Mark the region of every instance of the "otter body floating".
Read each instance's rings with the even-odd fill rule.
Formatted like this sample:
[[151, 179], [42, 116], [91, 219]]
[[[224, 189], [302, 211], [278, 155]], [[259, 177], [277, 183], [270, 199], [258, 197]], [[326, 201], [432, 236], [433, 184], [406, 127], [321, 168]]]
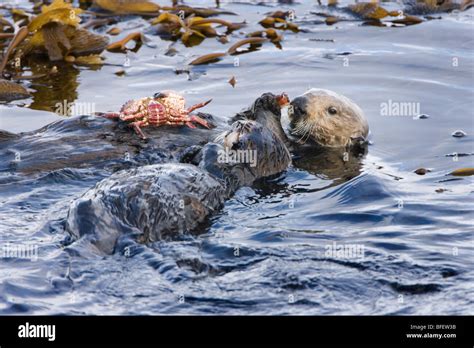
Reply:
[[[137, 241], [146, 243], [160, 240], [177, 238], [184, 233], [192, 233], [234, 193], [241, 186], [251, 185], [256, 179], [277, 174], [286, 169], [291, 162], [290, 154], [279, 136], [258, 122], [247, 120], [241, 120], [234, 123], [231, 130], [225, 133], [222, 138], [222, 144], [208, 143], [190, 158], [190, 162], [197, 164], [171, 163], [146, 166], [117, 173], [99, 183], [72, 204], [68, 214], [66, 229], [75, 239], [86, 238], [102, 252], [109, 254], [115, 251], [118, 240], [122, 237], [133, 236]], [[231, 150], [254, 155], [253, 160], [238, 161], [225, 159]]]

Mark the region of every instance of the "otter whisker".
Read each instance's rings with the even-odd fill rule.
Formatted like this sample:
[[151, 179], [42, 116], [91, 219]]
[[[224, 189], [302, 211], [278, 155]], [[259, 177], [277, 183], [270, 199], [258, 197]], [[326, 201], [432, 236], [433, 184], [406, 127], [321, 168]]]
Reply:
[[294, 130], [295, 130], [294, 134], [297, 135], [301, 135], [301, 137], [296, 141], [304, 144], [308, 139], [313, 129], [314, 125], [310, 125], [307, 120], [304, 120], [298, 124], [295, 128]]
[[215, 137], [214, 142], [217, 143], [222, 144], [224, 140], [224, 139], [229, 133], [229, 131], [226, 131], [221, 133]]

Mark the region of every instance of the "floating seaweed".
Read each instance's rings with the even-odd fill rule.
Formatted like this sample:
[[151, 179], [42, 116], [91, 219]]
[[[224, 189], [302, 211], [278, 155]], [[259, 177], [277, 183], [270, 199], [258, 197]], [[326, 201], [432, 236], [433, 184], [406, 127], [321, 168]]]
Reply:
[[266, 38], [260, 37], [253, 37], [245, 39], [239, 41], [233, 45], [228, 49], [228, 54], [233, 55], [241, 53], [243, 53], [238, 51], [239, 48], [245, 45], [249, 44], [250, 46], [250, 50], [253, 50], [255, 47], [260, 45], [265, 42], [270, 41]]
[[114, 28], [110, 28], [107, 32], [107, 34], [115, 36], [115, 35], [119, 35], [122, 31], [119, 27], [112, 27]]
[[172, 7], [162, 7], [162, 10], [170, 12], [176, 14], [182, 14], [184, 18], [192, 15], [205, 18], [212, 17], [225, 14], [226, 15], [236, 15], [236, 13], [228, 11], [224, 11], [215, 9], [196, 7], [194, 7], [183, 5], [176, 5]]
[[272, 28], [268, 28], [268, 29], [258, 31], [247, 34], [247, 37], [261, 37], [269, 39], [272, 43], [280, 43], [283, 39], [283, 37], [279, 32]]
[[370, 20], [379, 20], [388, 16], [397, 17], [402, 14], [402, 11], [388, 11], [375, 2], [362, 2], [347, 6], [347, 8], [355, 14], [356, 14], [363, 19]]
[[212, 25], [215, 24], [226, 27], [226, 34], [228, 34], [243, 27], [246, 23], [233, 23], [220, 19], [211, 19], [192, 16], [187, 18], [168, 12], [164, 12], [159, 16], [151, 21], [151, 25], [160, 25], [159, 31], [168, 35], [175, 40], [180, 39], [186, 47], [191, 47], [199, 44], [207, 37], [214, 37], [219, 35]]
[[431, 172], [431, 170], [424, 168], [419, 168], [414, 171], [417, 175], [424, 175], [430, 172]]
[[2, 61], [0, 64], [0, 75], [2, 74], [13, 51], [27, 36], [28, 32], [27, 28], [23, 27], [22, 27], [15, 33], [5, 53]]
[[200, 65], [212, 63], [219, 61], [222, 57], [226, 56], [227, 54], [226, 52], [222, 52], [220, 53], [212, 53], [201, 56], [195, 59], [188, 64], [193, 65]]
[[237, 82], [235, 76], [232, 76], [230, 80], [227, 82], [234, 88], [235, 88], [236, 82]]
[[474, 168], [461, 168], [456, 170], [455, 170], [450, 173], [449, 174], [449, 175], [456, 176], [470, 176], [474, 175]]
[[128, 50], [126, 46], [127, 43], [131, 41], [135, 41], [139, 46], [144, 40], [144, 36], [143, 34], [139, 32], [135, 32], [128, 35], [126, 37], [107, 46], [107, 50], [111, 52], [125, 52]]
[[195, 59], [188, 64], [193, 65], [200, 65], [212, 63], [219, 61], [222, 58], [228, 55], [234, 55], [244, 53], [237, 50], [244, 45], [250, 45], [250, 49], [246, 51], [254, 50], [258, 46], [265, 42], [270, 41], [266, 38], [258, 37], [251, 37], [239, 41], [230, 47], [227, 52], [210, 53], [199, 57]]
[[363, 25], [380, 26], [378, 27], [395, 26], [393, 27], [412, 25], [422, 23], [424, 20], [411, 14], [404, 10], [398, 10], [390, 11], [382, 7], [376, 2], [360, 2], [343, 7], [342, 10], [351, 14], [353, 16], [349, 18], [334, 14], [334, 12], [329, 13], [321, 12], [310, 12], [312, 13], [325, 18], [324, 22], [328, 25], [334, 25], [335, 23], [342, 22], [364, 20]]
[[280, 30], [289, 30], [295, 33], [299, 32], [300, 30], [298, 26], [296, 24], [281, 18], [277, 17], [274, 17], [268, 16], [259, 22], [260, 26], [261, 25], [265, 28], [272, 28]]
[[132, 14], [141, 15], [156, 15], [160, 10], [160, 6], [152, 2], [144, 0], [94, 0], [93, 3], [98, 7], [103, 10], [107, 11], [116, 15], [128, 15]]
[[25, 56], [32, 54], [47, 54], [51, 61], [63, 60], [67, 56], [87, 56], [93, 54], [100, 54], [106, 47], [108, 43], [108, 38], [103, 36], [92, 33], [85, 29], [79, 27], [81, 9], [73, 8], [71, 4], [66, 3], [62, 0], [54, 0], [52, 4], [41, 8], [41, 14], [33, 18], [28, 25], [28, 36], [16, 50], [15, 58], [20, 59]]
[[460, 3], [452, 0], [405, 0], [404, 3], [405, 5], [404, 12], [414, 15], [426, 15], [435, 13], [450, 12], [456, 10], [464, 11], [474, 6], [474, 0], [464, 0]]
[[[394, 11], [389, 11], [382, 7], [378, 4], [373, 2], [363, 2], [347, 6], [347, 9], [361, 18], [365, 20], [364, 24], [369, 25], [377, 26], [398, 25], [404, 25], [404, 26], [422, 23], [423, 21], [422, 19], [414, 16], [405, 14], [402, 10]], [[381, 21], [388, 17], [397, 17], [396, 19], [385, 21]]]
[[21, 85], [11, 81], [0, 79], [0, 102], [8, 102], [19, 99], [23, 99], [27, 98], [31, 96], [29, 92]]

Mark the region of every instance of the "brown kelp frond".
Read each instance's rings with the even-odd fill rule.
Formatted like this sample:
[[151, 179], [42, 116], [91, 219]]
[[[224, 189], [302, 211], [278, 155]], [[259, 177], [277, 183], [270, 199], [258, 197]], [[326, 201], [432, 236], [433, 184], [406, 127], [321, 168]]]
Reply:
[[79, 16], [82, 12], [80, 8], [75, 8], [69, 3], [62, 0], [54, 0], [50, 6], [45, 5], [41, 7], [41, 13], [37, 16], [32, 18], [27, 26], [28, 30], [28, 36], [22, 44], [18, 46], [15, 52], [15, 57], [20, 59], [25, 56], [32, 54], [46, 54], [52, 62], [62, 60], [67, 56], [75, 56], [95, 54], [101, 53], [106, 47], [108, 43], [107, 37], [91, 33], [84, 28], [80, 28], [79, 24], [81, 20]]
[[153, 15], [157, 14], [160, 10], [160, 6], [157, 4], [149, 1], [143, 0], [94, 0], [93, 4], [101, 9], [112, 13], [116, 15], [128, 15], [132, 14], [145, 15]]
[[249, 44], [252, 46], [259, 45], [263, 43], [268, 41], [268, 39], [267, 38], [259, 37], [253, 37], [245, 39], [239, 41], [233, 45], [228, 49], [228, 53], [231, 55], [237, 54], [239, 52], [238, 49], [239, 48], [245, 45]]

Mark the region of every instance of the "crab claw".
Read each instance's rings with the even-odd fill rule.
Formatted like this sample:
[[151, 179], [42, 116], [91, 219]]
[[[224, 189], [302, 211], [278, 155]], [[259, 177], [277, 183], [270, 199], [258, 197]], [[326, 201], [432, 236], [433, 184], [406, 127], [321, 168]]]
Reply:
[[187, 109], [187, 112], [190, 113], [195, 110], [199, 108], [201, 108], [205, 106], [211, 102], [212, 100], [211, 98], [210, 100], [200, 103], [196, 104], [192, 106]]
[[118, 119], [120, 117], [120, 113], [112, 112], [96, 112], [92, 115], [99, 117], [103, 117], [109, 119]]
[[288, 105], [290, 102], [290, 100], [287, 94], [286, 93], [282, 93], [282, 94], [276, 96], [276, 99], [280, 107], [284, 107]]

